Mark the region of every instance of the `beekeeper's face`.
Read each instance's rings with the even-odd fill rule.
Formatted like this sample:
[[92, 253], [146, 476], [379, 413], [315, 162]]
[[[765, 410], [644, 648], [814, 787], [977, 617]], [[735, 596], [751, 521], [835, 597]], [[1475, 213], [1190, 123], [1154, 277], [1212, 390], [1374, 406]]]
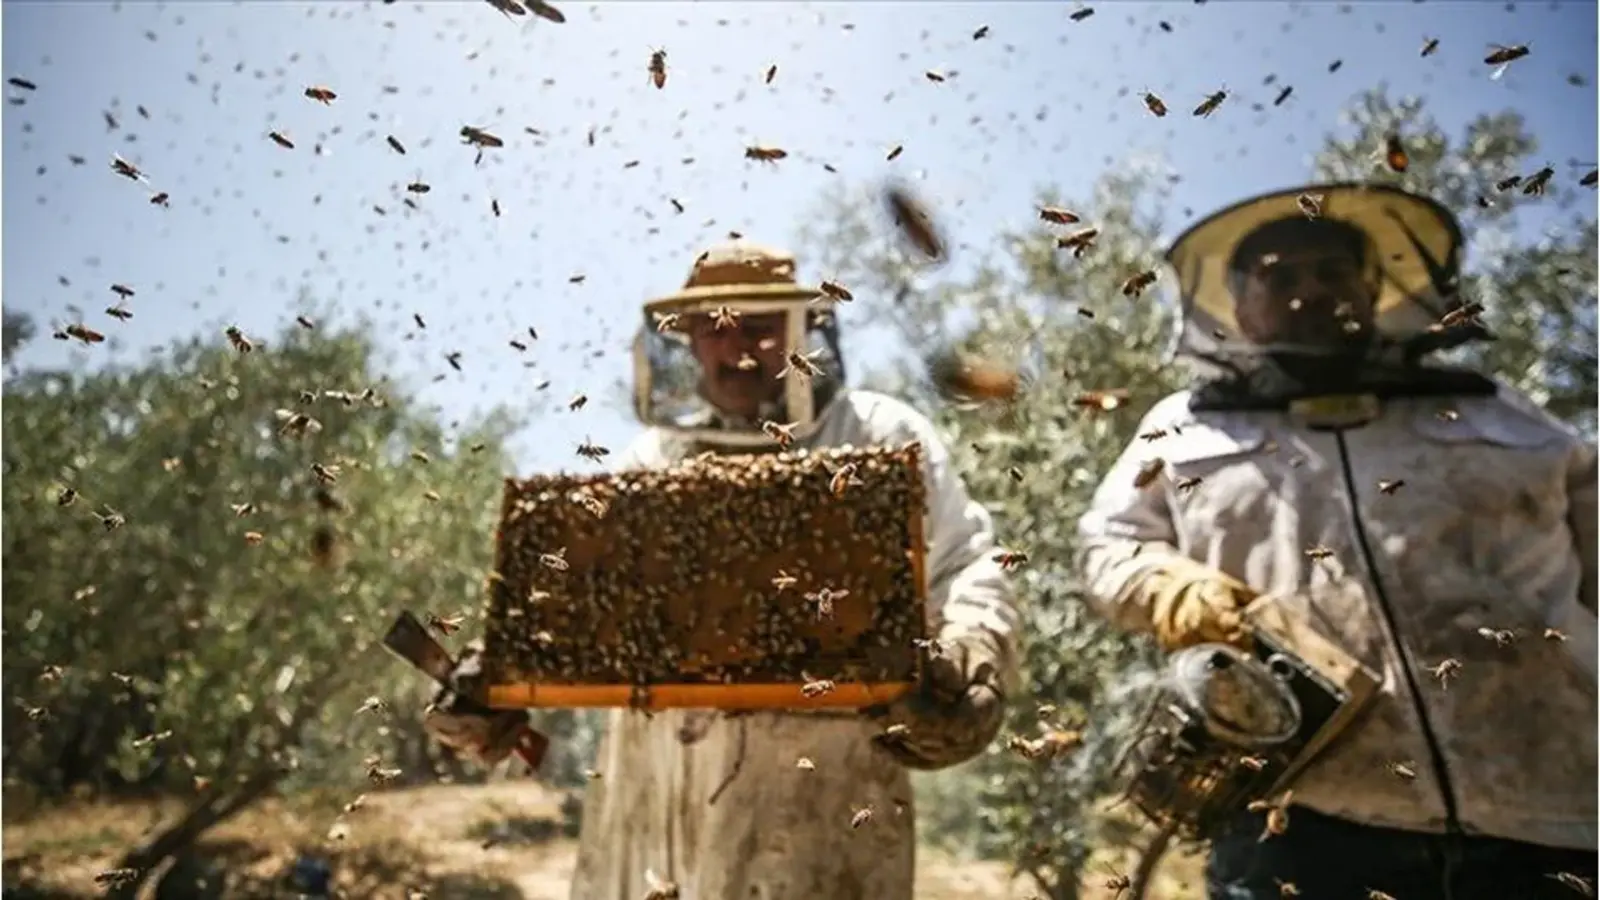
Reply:
[[1304, 232], [1265, 242], [1236, 262], [1233, 281], [1237, 319], [1241, 333], [1253, 343], [1263, 346], [1331, 348], [1367, 342], [1372, 338], [1374, 319], [1374, 292], [1359, 252], [1347, 242], [1320, 239], [1313, 233]]
[[687, 328], [692, 351], [701, 368], [702, 392], [706, 400], [723, 413], [747, 419], [755, 418], [763, 404], [777, 402], [784, 391], [784, 381], [778, 377], [785, 364], [785, 317], [783, 313], [741, 314], [736, 321], [718, 321], [710, 314], [698, 314], [688, 319]]

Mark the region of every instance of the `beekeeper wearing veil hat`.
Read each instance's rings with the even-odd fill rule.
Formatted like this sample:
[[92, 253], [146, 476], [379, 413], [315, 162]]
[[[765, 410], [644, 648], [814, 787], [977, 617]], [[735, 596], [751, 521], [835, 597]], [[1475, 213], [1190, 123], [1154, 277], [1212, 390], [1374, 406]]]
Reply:
[[[1454, 216], [1430, 199], [1387, 187], [1339, 184], [1284, 190], [1229, 207], [1188, 229], [1169, 250], [1182, 305], [1174, 352], [1199, 372], [1192, 387], [1159, 401], [1138, 426], [1141, 435], [1106, 475], [1081, 523], [1081, 565], [1091, 601], [1117, 624], [1150, 633], [1169, 651], [1206, 642], [1249, 642], [1239, 612], [1258, 597], [1273, 597], [1279, 612], [1349, 651], [1382, 679], [1368, 712], [1294, 780], [1288, 830], [1263, 838], [1263, 815], [1241, 809], [1232, 828], [1212, 841], [1207, 880], [1210, 898], [1238, 900], [1392, 897], [1402, 900], [1574, 897], [1593, 885], [1596, 866], [1596, 457], [1594, 447], [1512, 388], [1483, 374], [1428, 361], [1434, 352], [1491, 337], [1458, 290], [1462, 236]], [[1164, 465], [1155, 480], [1135, 476], [1159, 457]]]
[[[892, 397], [846, 387], [832, 300], [821, 288], [799, 283], [791, 254], [750, 242], [736, 241], [709, 248], [695, 260], [684, 288], [644, 305], [635, 350], [635, 411], [647, 428], [620, 456], [617, 469], [663, 467], [701, 453], [756, 453], [819, 447], [921, 444], [928, 507], [925, 520], [928, 617], [942, 650], [930, 659], [916, 690], [886, 708], [857, 711], [760, 711], [730, 719], [711, 710], [610, 711], [584, 802], [577, 866], [570, 895], [575, 900], [640, 900], [643, 896], [783, 900], [911, 900], [915, 841], [908, 769], [940, 769], [971, 759], [988, 745], [1001, 726], [1005, 694], [1015, 686], [1017, 617], [985, 509], [970, 498], [939, 436], [928, 419]], [[483, 738], [512, 733], [438, 704], [428, 727], [442, 741], [492, 760], [510, 751], [504, 743]], [[873, 818], [855, 820], [868, 807]]]

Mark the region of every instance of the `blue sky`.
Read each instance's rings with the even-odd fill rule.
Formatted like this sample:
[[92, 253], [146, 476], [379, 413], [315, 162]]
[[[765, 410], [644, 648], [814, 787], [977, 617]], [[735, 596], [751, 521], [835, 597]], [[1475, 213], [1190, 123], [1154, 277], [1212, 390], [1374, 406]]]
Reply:
[[[1596, 3], [1316, 2], [1094, 3], [1095, 15], [1074, 23], [1075, 3], [560, 3], [568, 22], [509, 21], [485, 2], [154, 3], [8, 2], [3, 5], [3, 70], [40, 86], [3, 112], [3, 303], [49, 322], [68, 320], [71, 305], [116, 342], [83, 351], [44, 338], [21, 356], [32, 365], [134, 358], [179, 336], [237, 325], [250, 335], [269, 335], [296, 315], [301, 287], [341, 311], [375, 318], [393, 376], [448, 412], [499, 402], [532, 407], [542, 379], [556, 407], [517, 441], [522, 470], [575, 466], [572, 448], [586, 437], [620, 448], [638, 428], [626, 411], [599, 402], [627, 372], [625, 347], [643, 301], [678, 286], [697, 252], [735, 228], [762, 242], [789, 244], [829, 183], [861, 185], [890, 173], [921, 180], [960, 243], [985, 247], [999, 231], [1028, 224], [1037, 187], [1052, 184], [1081, 195], [1114, 157], [1161, 155], [1183, 175], [1168, 227], [1246, 195], [1303, 181], [1313, 152], [1349, 97], [1378, 83], [1427, 97], [1433, 115], [1452, 131], [1479, 113], [1519, 108], [1563, 178], [1566, 160], [1596, 157]], [[172, 201], [164, 210], [107, 167], [113, 151], [141, 166]], [[1528, 44], [1534, 52], [1495, 82], [1481, 61], [1490, 42]], [[487, 127], [508, 141], [478, 166], [456, 136], [462, 124]], [[756, 141], [788, 148], [791, 157], [774, 168], [745, 162], [742, 147]], [[135, 287], [128, 323], [105, 316], [112, 281]], [[1187, 115], [1205, 94], [1225, 86], [1234, 94], [1210, 121]], [[669, 53], [666, 89], [651, 87], [645, 68], [653, 47]], [[1156, 120], [1137, 99], [1147, 88], [1165, 97], [1174, 114]], [[413, 211], [402, 208], [405, 184], [421, 178], [433, 187]], [[1291, 102], [1273, 110], [1269, 73], [1296, 89]], [[541, 338], [527, 357], [506, 342], [531, 325]], [[302, 96], [311, 84], [339, 93], [330, 107]], [[579, 413], [560, 406], [580, 390], [597, 399]], [[856, 369], [882, 352], [848, 344]], [[266, 138], [275, 129], [296, 142], [291, 152]], [[462, 352], [464, 372], [450, 370], [444, 354]], [[1425, 60], [1418, 51], [1426, 36], [1441, 40]], [[404, 157], [385, 146], [390, 133], [406, 145]]]

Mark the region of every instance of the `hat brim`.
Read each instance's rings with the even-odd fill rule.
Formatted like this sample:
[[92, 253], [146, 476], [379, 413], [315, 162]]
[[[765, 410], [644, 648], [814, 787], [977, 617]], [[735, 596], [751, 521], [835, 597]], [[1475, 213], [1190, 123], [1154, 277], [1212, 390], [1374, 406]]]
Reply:
[[646, 305], [650, 310], [658, 312], [687, 312], [700, 305], [736, 301], [766, 302], [776, 304], [798, 300], [810, 300], [822, 294], [819, 288], [796, 283], [776, 283], [772, 284], [742, 284], [702, 286], [685, 289], [651, 301]]
[[1375, 300], [1376, 329], [1388, 339], [1403, 340], [1421, 334], [1459, 303], [1453, 290], [1459, 273], [1462, 232], [1455, 216], [1437, 202], [1390, 186], [1345, 183], [1302, 187], [1255, 197], [1227, 208], [1194, 225], [1175, 240], [1166, 257], [1176, 274], [1186, 319], [1200, 313], [1223, 331], [1238, 335], [1228, 268], [1236, 249], [1245, 238], [1262, 227], [1284, 219], [1305, 216], [1297, 200], [1303, 193], [1321, 196], [1321, 219], [1343, 223], [1363, 232], [1376, 253], [1381, 280]]

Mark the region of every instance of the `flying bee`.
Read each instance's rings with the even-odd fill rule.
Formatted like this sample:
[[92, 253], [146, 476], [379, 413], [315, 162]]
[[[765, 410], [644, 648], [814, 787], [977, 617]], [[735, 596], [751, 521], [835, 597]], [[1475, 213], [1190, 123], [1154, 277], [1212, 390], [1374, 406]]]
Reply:
[[148, 181], [147, 177], [137, 166], [114, 153], [110, 165], [115, 173], [131, 180], [140, 181]]
[[1512, 175], [1500, 180], [1495, 183], [1495, 190], [1499, 192], [1506, 192], [1516, 187], [1522, 183], [1523, 179], [1522, 175]]
[[652, 313], [655, 320], [655, 330], [659, 333], [665, 333], [678, 329], [681, 321], [681, 317], [679, 313]]
[[763, 80], [764, 84], [770, 85], [775, 78], [778, 71], [778, 66], [775, 64], [771, 64], [764, 72]]
[[108, 532], [117, 530], [126, 524], [125, 516], [110, 506], [105, 506], [105, 511], [93, 513], [99, 520], [103, 528]]
[[1413, 781], [1417, 776], [1414, 762], [1407, 760], [1405, 761], [1392, 761], [1386, 764], [1386, 770], [1391, 774], [1405, 781]]
[[1420, 53], [1421, 57], [1426, 58], [1435, 52], [1439, 45], [1440, 41], [1438, 38], [1427, 38], [1421, 48]]
[[1174, 486], [1177, 491], [1181, 494], [1186, 494], [1198, 487], [1203, 481], [1202, 476], [1190, 476], [1177, 481]]
[[508, 18], [525, 15], [527, 11], [517, 0], [486, 0], [490, 5], [499, 11]]
[[577, 394], [569, 401], [568, 406], [569, 411], [576, 411], [580, 410], [587, 404], [588, 400], [587, 396], [582, 393]]
[[802, 673], [804, 681], [802, 688], [802, 696], [808, 699], [812, 699], [834, 691], [836, 686], [832, 680], [824, 679], [813, 679]]
[[976, 41], [986, 38], [990, 32], [990, 26], [984, 25], [976, 29], [972, 35], [972, 40]]
[[1100, 229], [1096, 227], [1088, 227], [1057, 239], [1057, 249], [1071, 249], [1075, 259], [1080, 259], [1091, 249], [1095, 246]]
[[1084, 392], [1074, 397], [1071, 402], [1074, 406], [1095, 411], [1109, 412], [1119, 408], [1128, 400], [1129, 392], [1125, 389], [1109, 389], [1105, 390]]
[[1405, 173], [1409, 167], [1409, 157], [1398, 134], [1390, 134], [1385, 139], [1384, 160], [1391, 171], [1398, 173]]
[[420, 178], [407, 184], [406, 188], [406, 192], [420, 195], [431, 192], [431, 185], [420, 180]]
[[526, 5], [528, 10], [537, 16], [553, 23], [561, 24], [566, 22], [564, 14], [558, 9], [544, 0], [527, 0]]
[[1286, 85], [1279, 92], [1273, 102], [1274, 107], [1280, 106], [1290, 98], [1294, 90], [1293, 86]]
[[1459, 675], [1462, 665], [1459, 661], [1453, 658], [1446, 658], [1437, 664], [1428, 668], [1429, 672], [1440, 682], [1442, 688], [1447, 689], [1449, 681]]
[[62, 327], [53, 334], [58, 340], [76, 340], [86, 345], [90, 345], [104, 342], [105, 335], [82, 324], [73, 323]]
[[1335, 552], [1323, 545], [1313, 545], [1305, 550], [1305, 554], [1310, 560], [1319, 561], [1329, 559], [1335, 556]]
[[150, 204], [160, 206], [164, 208], [168, 207], [170, 199], [169, 193], [164, 191], [153, 193], [149, 200]]
[[1545, 166], [1529, 176], [1523, 183], [1521, 192], [1528, 196], [1543, 196], [1546, 192], [1548, 184], [1554, 174], [1554, 168], [1550, 166]]
[[392, 135], [387, 135], [386, 140], [387, 144], [395, 151], [401, 155], [405, 155], [407, 151], [399, 139]]
[[797, 583], [798, 579], [794, 576], [788, 574], [783, 569], [779, 569], [777, 574], [770, 580], [772, 585], [780, 592], [792, 587]]
[[849, 590], [834, 591], [825, 587], [815, 592], [805, 593], [805, 599], [814, 605], [816, 609], [816, 617], [819, 621], [832, 618], [834, 614], [835, 602], [848, 596]]
[[886, 155], [886, 161], [893, 161], [903, 154], [903, 145], [897, 144], [890, 148]]
[[1039, 218], [1044, 221], [1053, 224], [1068, 225], [1082, 221], [1078, 215], [1066, 209], [1057, 207], [1040, 207], [1039, 212]]
[[1563, 871], [1546, 875], [1581, 896], [1591, 898], [1595, 896], [1595, 887], [1592, 880], [1572, 873]]
[[744, 152], [745, 158], [760, 162], [773, 163], [787, 157], [787, 151], [778, 147], [770, 147], [757, 144], [746, 147]]
[[1436, 323], [1429, 326], [1429, 330], [1436, 332], [1467, 325], [1478, 324], [1478, 317], [1486, 310], [1481, 303], [1473, 301], [1461, 305], [1449, 311]]
[[1398, 491], [1406, 482], [1402, 479], [1396, 479], [1392, 480], [1379, 480], [1377, 487], [1382, 495], [1392, 495]]
[[110, 286], [110, 290], [121, 299], [125, 300], [135, 295], [135, 291], [130, 287], [120, 283], [115, 283]]
[[680, 896], [680, 887], [676, 882], [664, 879], [656, 875], [653, 869], [647, 868], [645, 872], [645, 880], [648, 887], [643, 900], [677, 900]]
[[827, 298], [839, 302], [849, 302], [854, 300], [852, 292], [838, 283], [828, 280], [822, 280], [818, 286], [818, 290]]
[[742, 314], [739, 311], [729, 306], [724, 305], [716, 308], [711, 314], [713, 329], [719, 331], [725, 328], [737, 328]]
[[1208, 95], [1193, 111], [1193, 116], [1207, 118], [1217, 110], [1228, 97], [1229, 92], [1224, 88]]
[[946, 75], [936, 70], [928, 70], [924, 73], [927, 80], [934, 83], [942, 83], [947, 80]]
[[1028, 563], [1029, 557], [1026, 552], [1018, 550], [1010, 550], [1002, 549], [991, 557], [992, 561], [999, 565], [1002, 570], [1008, 572], [1014, 571]]
[[1134, 298], [1138, 297], [1157, 280], [1157, 272], [1153, 270], [1146, 270], [1133, 275], [1124, 281], [1121, 287], [1121, 292], [1125, 297]]
[[1105, 889], [1112, 892], [1112, 900], [1117, 900], [1132, 887], [1132, 880], [1127, 874], [1119, 872], [1108, 864], [1104, 865], [1109, 875], [1103, 883]]
[[1289, 806], [1293, 792], [1286, 790], [1277, 800], [1268, 800], [1264, 799], [1253, 801], [1246, 807], [1250, 812], [1266, 812], [1263, 834], [1257, 841], [1264, 841], [1271, 837], [1284, 834], [1289, 826]]
[[1480, 627], [1475, 630], [1479, 636], [1494, 643], [1498, 647], [1504, 648], [1509, 646], [1515, 642], [1516, 636], [1513, 631], [1506, 629], [1496, 629], [1485, 627]]
[[452, 635], [460, 629], [465, 620], [465, 615], [458, 615], [447, 617], [442, 617], [430, 611], [426, 615], [427, 625], [447, 637]]
[[1296, 198], [1297, 205], [1301, 212], [1309, 219], [1315, 220], [1320, 218], [1322, 214], [1323, 195], [1307, 193], [1302, 193]]
[[1168, 111], [1167, 106], [1161, 98], [1152, 92], [1147, 91], [1142, 94], [1143, 103], [1150, 112], [1157, 117], [1165, 117]]
[[1568, 639], [1566, 634], [1560, 630], [1555, 628], [1545, 628], [1543, 632], [1544, 639], [1560, 642], [1564, 642]]
[[296, 439], [303, 438], [309, 434], [320, 433], [323, 427], [320, 421], [306, 414], [284, 409], [275, 410], [275, 416], [281, 424], [277, 434]]
[[566, 571], [570, 568], [565, 556], [567, 548], [563, 547], [553, 552], [539, 554], [539, 560], [540, 564], [555, 571]]
[[853, 814], [850, 822], [850, 826], [853, 830], [861, 827], [871, 822], [874, 814], [873, 809], [870, 805], [859, 810]]
[[504, 141], [499, 137], [481, 128], [464, 125], [459, 132], [463, 143], [481, 148], [500, 148], [504, 146]]
[[12, 77], [7, 79], [7, 83], [22, 90], [32, 91], [37, 90], [37, 84], [27, 79], [19, 77]]
[[1155, 483], [1164, 470], [1166, 465], [1164, 460], [1158, 457], [1141, 464], [1134, 477], [1133, 484], [1136, 489], [1142, 490]]
[[65, 507], [73, 504], [79, 496], [78, 492], [72, 487], [68, 486], [62, 488], [56, 496], [56, 501], [58, 506]]
[[326, 105], [330, 105], [337, 95], [333, 90], [323, 86], [313, 86], [305, 88], [304, 95], [308, 98]]
[[853, 463], [847, 463], [834, 472], [830, 479], [830, 492], [835, 496], [841, 496], [850, 486], [859, 486], [864, 483], [856, 476], [857, 466]]
[[935, 262], [943, 260], [946, 255], [946, 244], [925, 207], [906, 189], [898, 185], [890, 185], [884, 195], [893, 222], [901, 235], [927, 260]]
[[930, 374], [936, 385], [945, 393], [970, 400], [998, 402], [1011, 402], [1020, 395], [1024, 386], [1024, 380], [1017, 368], [955, 354], [947, 354], [935, 360]]
[[294, 149], [295, 145], [289, 138], [279, 131], [270, 131], [268, 137], [276, 144], [285, 149]]
[[1485, 64], [1493, 66], [1502, 66], [1529, 55], [1530, 51], [1527, 45], [1513, 45], [1507, 46], [1495, 44], [1491, 44], [1491, 51], [1484, 59]]
[[1600, 170], [1592, 169], [1580, 178], [1578, 183], [1582, 186], [1589, 187], [1596, 187], [1597, 183], [1600, 183]]
[[824, 351], [818, 350], [809, 355], [798, 351], [789, 351], [786, 357], [786, 365], [777, 375], [778, 380], [793, 374], [804, 381], [822, 374], [821, 368], [816, 365], [816, 361]]
[[667, 55], [665, 49], [654, 49], [651, 53], [648, 65], [648, 72], [651, 83], [659, 90], [664, 88], [667, 81]]
[[579, 444], [576, 451], [578, 455], [587, 459], [598, 462], [610, 453], [609, 449], [603, 446], [597, 445], [586, 439], [585, 441]]
[[1094, 15], [1094, 8], [1085, 6], [1075, 10], [1069, 15], [1069, 19], [1074, 22], [1080, 22]]

